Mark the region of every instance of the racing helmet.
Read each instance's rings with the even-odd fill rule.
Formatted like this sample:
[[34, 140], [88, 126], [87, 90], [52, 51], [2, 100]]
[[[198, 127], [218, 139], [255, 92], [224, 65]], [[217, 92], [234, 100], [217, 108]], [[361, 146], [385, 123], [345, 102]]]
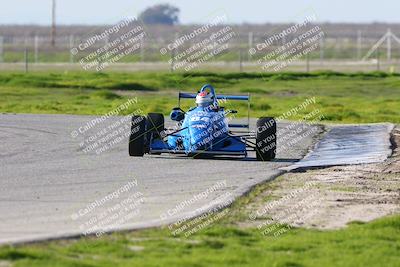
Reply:
[[195, 101], [198, 106], [208, 106], [213, 104], [214, 102], [214, 95], [213, 95], [205, 90], [203, 91], [198, 93], [196, 97], [196, 101]]

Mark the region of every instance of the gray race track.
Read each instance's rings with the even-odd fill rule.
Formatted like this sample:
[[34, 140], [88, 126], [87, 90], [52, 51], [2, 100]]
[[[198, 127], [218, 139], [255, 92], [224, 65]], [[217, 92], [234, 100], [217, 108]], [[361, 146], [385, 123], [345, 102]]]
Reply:
[[[260, 182], [272, 179], [284, 171], [278, 169], [290, 165], [295, 161], [303, 157], [316, 141], [322, 130], [322, 126], [297, 124], [285, 130], [289, 123], [278, 124], [278, 150], [277, 159], [272, 162], [256, 162], [252, 153], [247, 160], [240, 159], [224, 158], [215, 160], [190, 158], [167, 155], [133, 158], [128, 156], [126, 138], [120, 139], [110, 133], [129, 125], [121, 116], [108, 119], [74, 138], [70, 133], [88, 124], [95, 117], [87, 116], [57, 115], [26, 115], [2, 114], [0, 118], [0, 205], [0, 243], [19, 242], [83, 234], [97, 225], [107, 229], [110, 224], [119, 229], [140, 228], [170, 223], [186, 216], [193, 216], [196, 209], [209, 207], [222, 201], [221, 195], [235, 198]], [[294, 130], [303, 137], [293, 144], [289, 144], [287, 139], [281, 137]], [[96, 142], [110, 145], [101, 153], [99, 147], [91, 150], [89, 145]], [[131, 203], [129, 213], [124, 213], [122, 208]]]

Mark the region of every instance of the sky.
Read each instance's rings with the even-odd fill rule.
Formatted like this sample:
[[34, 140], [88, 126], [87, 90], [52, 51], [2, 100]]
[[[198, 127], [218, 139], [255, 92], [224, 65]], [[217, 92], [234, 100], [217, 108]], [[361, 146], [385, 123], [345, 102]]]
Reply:
[[[162, 1], [152, 0], [143, 1], [129, 0], [114, 0], [110, 1], [92, 0], [57, 0], [57, 24], [113, 24], [128, 16], [136, 16], [147, 7], [161, 3], [169, 3], [181, 9], [180, 20], [181, 24], [202, 23], [207, 22], [207, 16], [215, 12], [222, 12], [227, 15], [227, 23], [233, 23], [238, 24], [242, 23], [293, 22], [298, 17], [311, 12], [316, 15], [318, 22], [343, 22], [358, 23], [379, 22], [400, 23], [400, 0], [273, 0], [248, 0], [244, 1], [224, 0], [166, 0]], [[51, 0], [0, 0], [0, 24], [30, 24], [49, 25], [51, 21]]]

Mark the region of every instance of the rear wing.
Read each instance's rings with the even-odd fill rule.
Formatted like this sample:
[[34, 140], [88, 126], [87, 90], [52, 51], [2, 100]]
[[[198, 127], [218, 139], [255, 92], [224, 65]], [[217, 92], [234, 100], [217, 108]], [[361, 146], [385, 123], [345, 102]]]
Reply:
[[[248, 95], [216, 95], [217, 101], [218, 99], [229, 100], [233, 100], [246, 101], [248, 102], [247, 119], [247, 124], [229, 124], [229, 127], [236, 128], [248, 128], [249, 130], [250, 118], [250, 94], [246, 94]], [[195, 99], [197, 95], [198, 94], [191, 93], [179, 92], [178, 97], [178, 105], [180, 108], [180, 100], [183, 99]]]
[[[217, 95], [216, 99], [238, 100], [244, 100], [248, 101], [250, 100], [250, 96], [249, 94], [247, 95]], [[197, 94], [181, 92], [179, 92], [179, 99], [184, 98], [188, 98], [195, 99], [197, 95]]]

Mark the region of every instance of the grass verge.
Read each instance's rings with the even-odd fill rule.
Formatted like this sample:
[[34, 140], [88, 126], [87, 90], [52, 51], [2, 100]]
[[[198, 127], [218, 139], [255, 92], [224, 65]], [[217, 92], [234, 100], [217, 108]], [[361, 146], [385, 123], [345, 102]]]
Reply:
[[[315, 104], [287, 118], [294, 120], [301, 119], [310, 112], [317, 109], [324, 115], [323, 120], [329, 122], [357, 123], [386, 121], [400, 123], [400, 75], [380, 72], [362, 73], [343, 73], [329, 72], [264, 74], [256, 73], [209, 73], [205, 72], [185, 73], [108, 73], [67, 72], [63, 73], [0, 73], [0, 112], [16, 113], [104, 114], [126, 101], [129, 97], [138, 96], [138, 107], [132, 107], [124, 112], [127, 113], [140, 108], [145, 112], [158, 112], [168, 115], [171, 108], [177, 105], [177, 91], [196, 92], [203, 84], [210, 83], [217, 89], [217, 93], [232, 94], [251, 94], [251, 117], [272, 116], [277, 117], [300, 104], [308, 98], [315, 97]], [[226, 107], [238, 110], [240, 116], [246, 116], [247, 103], [230, 101]], [[183, 103], [184, 109], [194, 105], [193, 101], [188, 100]]]

